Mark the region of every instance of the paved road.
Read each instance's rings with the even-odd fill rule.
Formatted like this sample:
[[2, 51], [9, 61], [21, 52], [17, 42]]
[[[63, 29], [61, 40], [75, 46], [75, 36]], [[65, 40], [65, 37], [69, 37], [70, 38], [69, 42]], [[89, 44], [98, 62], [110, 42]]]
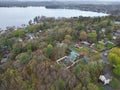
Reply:
[[[109, 51], [107, 50], [103, 52], [102, 53], [102, 59], [105, 65], [104, 70], [104, 74], [107, 74], [105, 73], [112, 75], [111, 73], [111, 69], [108, 65], [109, 63], [107, 58], [108, 57], [103, 54]], [[104, 86], [106, 90], [114, 90], [110, 85], [106, 85]]]

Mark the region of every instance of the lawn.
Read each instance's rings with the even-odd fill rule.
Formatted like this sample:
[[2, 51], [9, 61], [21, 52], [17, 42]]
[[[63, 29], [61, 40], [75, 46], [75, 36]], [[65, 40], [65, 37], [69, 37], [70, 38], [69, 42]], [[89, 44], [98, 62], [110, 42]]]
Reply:
[[106, 49], [105, 48], [104, 44], [98, 43], [95, 45], [95, 49], [98, 51], [102, 51]]
[[83, 48], [78, 48], [72, 45], [71, 48], [77, 52], [85, 55], [89, 53], [89, 48], [87, 46], [83, 46]]
[[102, 86], [104, 85], [97, 84], [97, 85], [99, 89], [100, 90], [104, 90], [106, 89]]
[[113, 77], [111, 83], [110, 81], [110, 86], [115, 90], [120, 90], [120, 81], [117, 79]]

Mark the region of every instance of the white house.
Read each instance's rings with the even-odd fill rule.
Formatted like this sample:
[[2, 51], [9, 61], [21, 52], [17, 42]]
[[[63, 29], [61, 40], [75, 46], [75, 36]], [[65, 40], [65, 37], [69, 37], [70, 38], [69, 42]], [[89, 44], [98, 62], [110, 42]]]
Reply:
[[106, 75], [101, 75], [99, 76], [99, 80], [100, 80], [105, 84], [103, 85], [109, 84], [111, 80], [112, 80], [110, 75], [108, 74], [104, 74]]

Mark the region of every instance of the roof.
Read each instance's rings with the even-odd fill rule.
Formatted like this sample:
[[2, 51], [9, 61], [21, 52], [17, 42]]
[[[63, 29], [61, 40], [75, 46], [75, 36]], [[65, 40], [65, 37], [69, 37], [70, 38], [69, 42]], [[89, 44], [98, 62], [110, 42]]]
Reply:
[[86, 56], [84, 56], [84, 59], [87, 63], [89, 60], [90, 59]]
[[105, 84], [103, 85], [109, 84], [111, 80], [112, 80], [110, 75], [108, 74], [104, 74], [106, 75], [100, 75], [99, 79]]
[[108, 73], [104, 75], [106, 79], [107, 81], [107, 79], [111, 79], [110, 73], [109, 75]]
[[73, 51], [70, 53], [71, 56], [76, 58], [79, 54]]

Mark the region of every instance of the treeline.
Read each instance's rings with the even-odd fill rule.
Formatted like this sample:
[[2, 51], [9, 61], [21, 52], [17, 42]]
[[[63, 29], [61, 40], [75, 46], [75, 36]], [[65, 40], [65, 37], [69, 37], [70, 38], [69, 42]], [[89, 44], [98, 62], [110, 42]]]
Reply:
[[48, 2], [33, 2], [35, 1], [27, 2], [28, 1], [24, 2], [17, 2], [13, 1], [12, 3], [12, 1], [8, 2], [1, 2], [0, 0], [0, 7], [22, 7], [35, 6], [55, 6], [53, 5], [58, 6], [59, 4], [62, 5], [62, 3], [57, 3], [46, 1]]
[[48, 8], [54, 8], [52, 9], [57, 8], [61, 8], [74, 9], [78, 9], [88, 11], [102, 12], [114, 15], [120, 15], [120, 5], [119, 4], [115, 4], [111, 5], [111, 4], [106, 5], [102, 4], [86, 4], [76, 3], [72, 2], [74, 3], [69, 2], [71, 3], [65, 2], [55, 2], [51, 1], [53, 2], [49, 1], [45, 2], [46, 1], [42, 2], [36, 2], [30, 1], [32, 2], [0, 2], [0, 7], [21, 7], [36, 6], [44, 6]]

